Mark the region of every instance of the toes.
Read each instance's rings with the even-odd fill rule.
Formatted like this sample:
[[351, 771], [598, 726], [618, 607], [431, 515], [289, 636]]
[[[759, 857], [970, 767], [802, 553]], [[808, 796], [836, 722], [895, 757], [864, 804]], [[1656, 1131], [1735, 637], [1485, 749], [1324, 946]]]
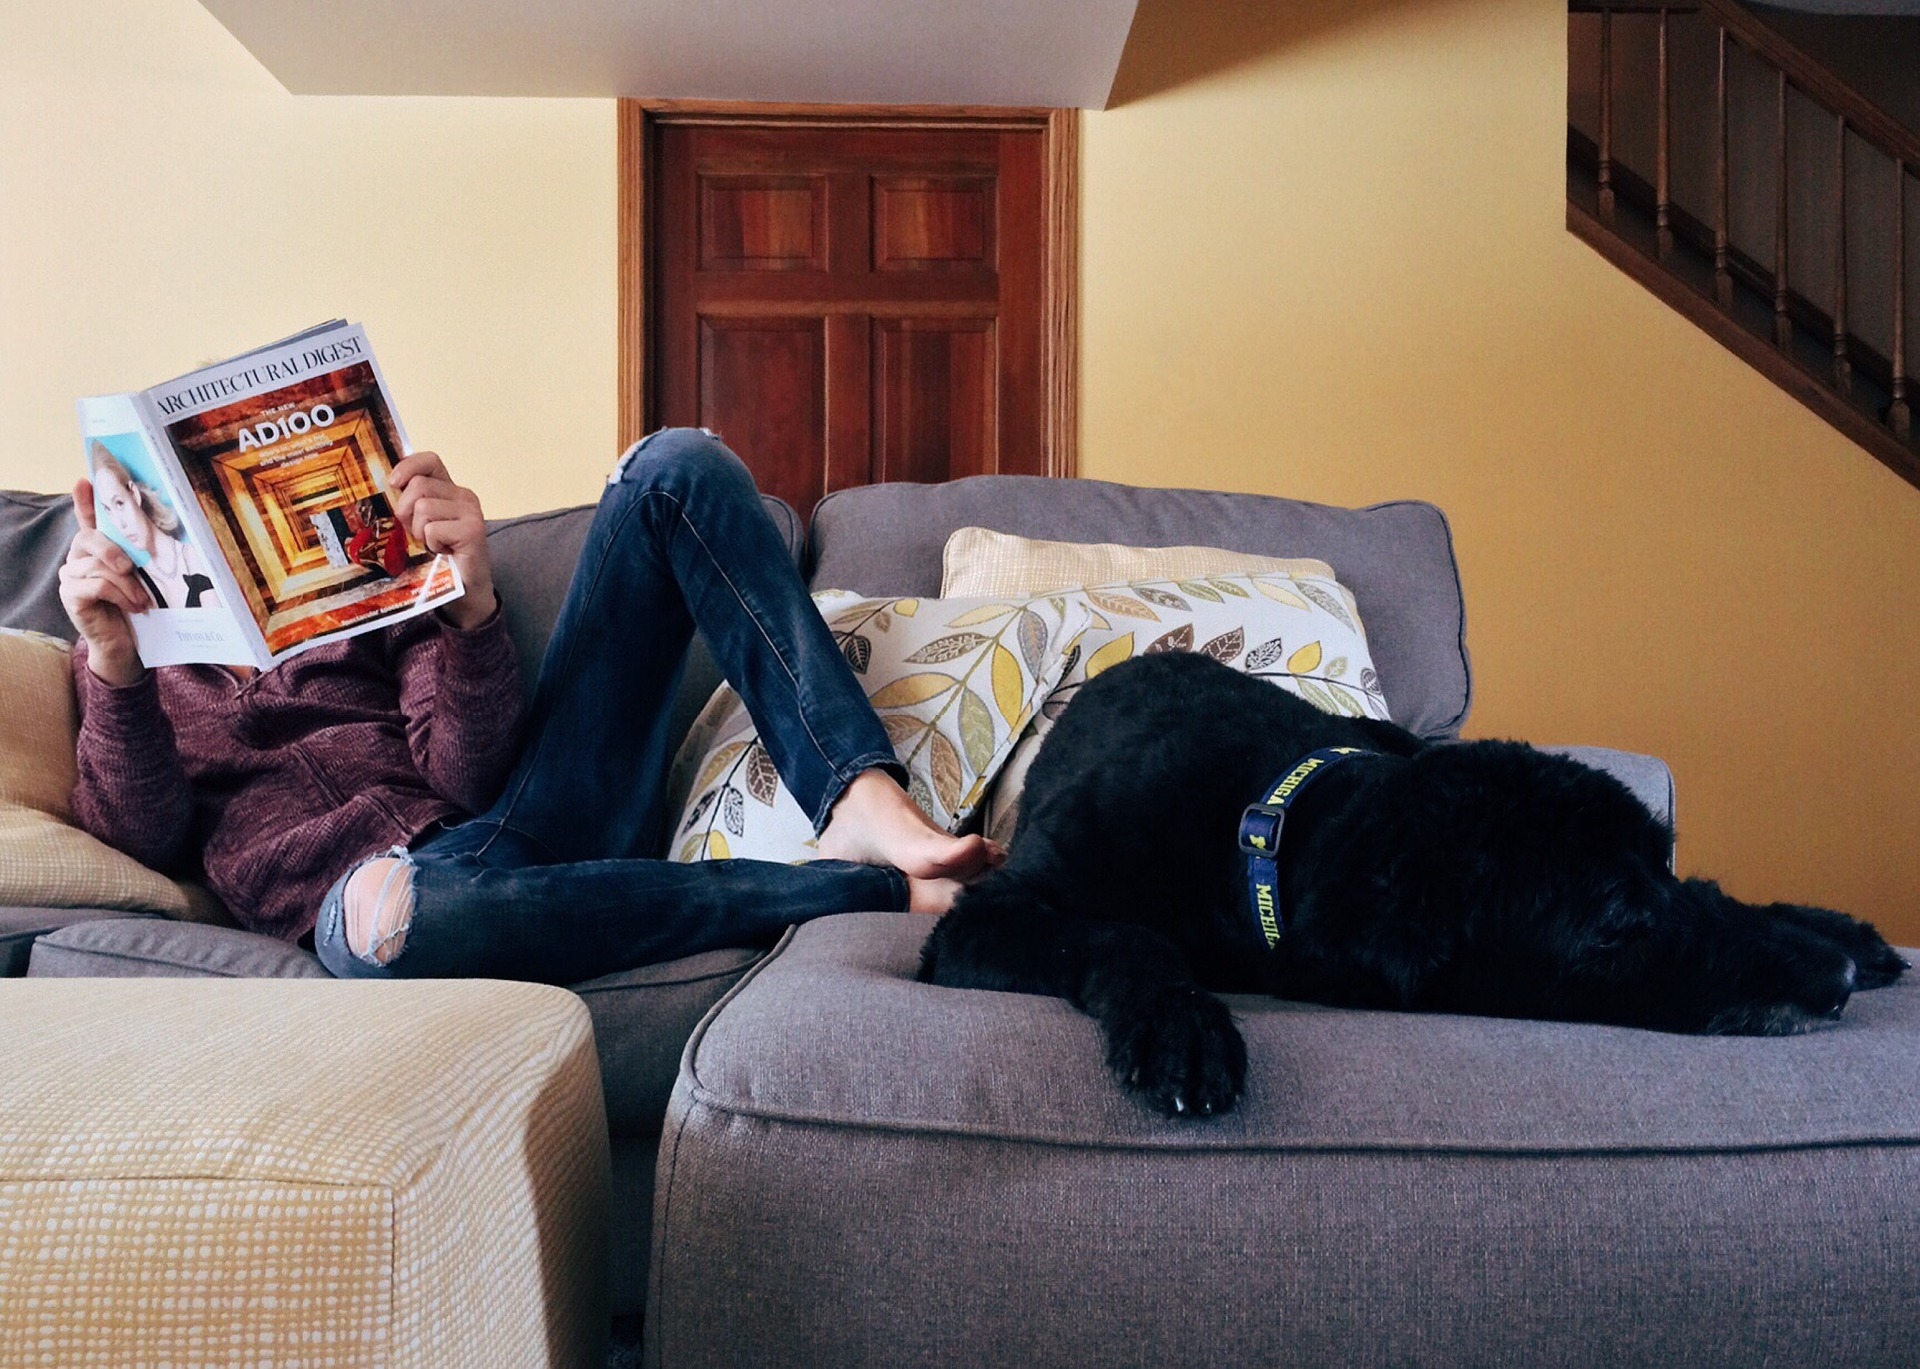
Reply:
[[1170, 992], [1149, 1005], [1114, 1044], [1113, 1067], [1128, 1089], [1161, 1114], [1170, 1117], [1206, 1117], [1231, 1109], [1242, 1092], [1245, 1072], [1245, 1047], [1223, 1003], [1199, 989], [1186, 988]]
[[1863, 990], [1877, 989], [1895, 983], [1911, 964], [1890, 946], [1883, 944], [1856, 957], [1857, 987]]

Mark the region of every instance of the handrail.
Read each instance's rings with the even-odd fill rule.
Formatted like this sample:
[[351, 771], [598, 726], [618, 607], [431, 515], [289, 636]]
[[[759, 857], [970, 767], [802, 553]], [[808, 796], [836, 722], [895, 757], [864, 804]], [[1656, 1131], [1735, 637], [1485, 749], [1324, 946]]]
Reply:
[[1920, 136], [1891, 116], [1820, 62], [1772, 30], [1733, 0], [1698, 0], [1699, 6], [1751, 51], [1785, 73], [1793, 84], [1825, 107], [1827, 112], [1845, 118], [1848, 126], [1880, 151], [1911, 166], [1920, 165]]
[[[1900, 123], [1817, 59], [1782, 37], [1735, 0], [1569, 0], [1569, 12], [1599, 15], [1600, 123], [1592, 147], [1593, 209], [1581, 209], [1569, 196], [1569, 227], [1860, 441], [1908, 481], [1920, 486], [1920, 443], [1916, 443], [1908, 373], [1906, 184], [1920, 168], [1920, 134]], [[1736, 250], [1731, 242], [1729, 44], [1745, 49], [1773, 76], [1775, 137], [1773, 262], [1771, 270]], [[1832, 122], [1834, 182], [1828, 214], [1839, 249], [1833, 254], [1830, 305], [1824, 309], [1793, 293], [1788, 277], [1789, 177], [1788, 96], [1796, 88]], [[1893, 287], [1891, 355], [1884, 358], [1852, 333], [1848, 300], [1861, 284], [1851, 273], [1847, 246], [1849, 134], [1893, 163], [1896, 200], [1889, 254]], [[1712, 206], [1709, 213], [1688, 216], [1670, 197], [1669, 18], [1678, 13], [1703, 21], [1715, 37]], [[1614, 163], [1612, 143], [1612, 21], [1626, 15], [1658, 17], [1657, 142], [1653, 184]], [[1772, 307], [1772, 345], [1754, 345], [1736, 316], [1736, 280]], [[1652, 214], [1653, 249], [1627, 247], [1616, 211], [1616, 175], [1633, 198], [1634, 212]], [[1683, 286], [1689, 270], [1676, 254], [1675, 229], [1684, 220], [1694, 258], [1709, 274]], [[1798, 338], [1809, 334], [1828, 354], [1824, 364], [1812, 364]], [[1855, 374], [1867, 376], [1867, 394], [1856, 395]], [[1569, 126], [1569, 157], [1579, 141]]]
[[1579, 13], [1647, 14], [1660, 12], [1705, 14], [1757, 56], [1788, 76], [1792, 84], [1824, 107], [1827, 113], [1845, 118], [1849, 128], [1890, 157], [1905, 161], [1908, 166], [1920, 168], [1920, 136], [1845, 82], [1826, 65], [1774, 31], [1735, 0], [1570, 0], [1569, 11]]

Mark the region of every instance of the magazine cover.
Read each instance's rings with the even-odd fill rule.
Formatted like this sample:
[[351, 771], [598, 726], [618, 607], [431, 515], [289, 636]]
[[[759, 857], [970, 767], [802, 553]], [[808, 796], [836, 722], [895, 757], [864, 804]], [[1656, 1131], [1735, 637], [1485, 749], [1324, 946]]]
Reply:
[[[248, 645], [246, 659], [264, 667], [296, 651], [430, 610], [463, 592], [455, 566], [410, 538], [396, 516], [389, 477], [408, 446], [363, 332], [358, 326], [332, 323], [135, 395], [81, 402], [91, 470], [108, 472], [94, 483], [99, 526], [133, 553], [156, 604], [140, 640], [143, 660], [155, 665], [185, 658], [231, 664], [234, 641]], [[95, 446], [112, 456], [116, 443], [135, 460], [125, 481], [97, 460]], [[142, 527], [134, 505], [143, 504], [178, 529], [175, 541]], [[125, 400], [139, 421], [123, 433], [106, 433], [115, 400]], [[169, 639], [156, 656], [147, 654], [148, 636]], [[204, 610], [205, 623], [187, 621], [186, 610]], [[129, 485], [136, 467], [153, 478]], [[216, 621], [227, 629], [216, 646]]]
[[153, 607], [131, 619], [142, 661], [149, 665], [207, 662], [235, 665], [255, 664], [256, 651], [225, 603], [206, 546], [188, 525], [181, 492], [174, 486], [165, 464], [151, 444], [133, 396], [119, 395], [81, 401], [80, 412], [88, 478], [92, 482], [96, 527], [128, 554]]

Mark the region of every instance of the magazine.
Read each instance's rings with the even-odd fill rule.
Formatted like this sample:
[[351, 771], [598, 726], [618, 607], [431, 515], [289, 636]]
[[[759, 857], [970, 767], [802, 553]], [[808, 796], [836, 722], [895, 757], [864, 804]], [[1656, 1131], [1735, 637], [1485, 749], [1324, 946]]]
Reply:
[[130, 616], [141, 659], [147, 666], [200, 663], [270, 667], [298, 652], [412, 617], [458, 598], [464, 590], [454, 562], [414, 541], [397, 519], [389, 474], [410, 448], [362, 328], [336, 320], [143, 391], [81, 399], [78, 408], [98, 528], [130, 555], [153, 607]]

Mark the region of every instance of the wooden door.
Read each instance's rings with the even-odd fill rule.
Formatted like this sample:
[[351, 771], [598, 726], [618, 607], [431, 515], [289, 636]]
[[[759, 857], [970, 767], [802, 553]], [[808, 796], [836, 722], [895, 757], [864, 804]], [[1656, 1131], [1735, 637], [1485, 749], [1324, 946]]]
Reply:
[[1048, 182], [1053, 151], [1046, 117], [910, 122], [666, 115], [655, 116], [648, 140], [647, 426], [694, 425], [715, 429], [748, 463], [761, 487], [805, 513], [829, 490], [889, 480], [938, 481], [979, 473], [1063, 474], [1057, 385], [1048, 376], [1061, 348], [1049, 316], [1060, 286], [1048, 273], [1055, 206]]

